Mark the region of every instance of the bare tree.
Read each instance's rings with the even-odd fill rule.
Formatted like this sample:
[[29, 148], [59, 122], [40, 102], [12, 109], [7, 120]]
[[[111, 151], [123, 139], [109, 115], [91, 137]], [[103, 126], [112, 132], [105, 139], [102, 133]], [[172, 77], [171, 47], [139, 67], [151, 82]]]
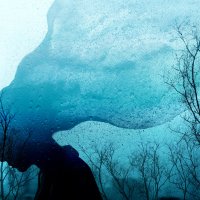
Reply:
[[[17, 131], [13, 128], [12, 123], [14, 119], [15, 115], [11, 112], [10, 108], [5, 107], [3, 100], [4, 100], [3, 95], [1, 92], [0, 97], [0, 130], [1, 136], [0, 134], [1, 139], [0, 144], [1, 155], [0, 170], [0, 196], [2, 200], [12, 199], [14, 200], [18, 199], [23, 188], [28, 182], [34, 178], [37, 173], [37, 171], [31, 169], [24, 173], [21, 173], [17, 170], [11, 167], [6, 163], [4, 162], [9, 156], [9, 159], [14, 159], [13, 155], [13, 151], [16, 147], [15, 148], [16, 141], [13, 140], [17, 139]], [[19, 151], [22, 152], [24, 147], [25, 147], [26, 143], [30, 136], [30, 134], [29, 133], [26, 139], [25, 139], [21, 148]]]
[[175, 145], [169, 145], [169, 149], [170, 155], [169, 154], [170, 161], [172, 165], [173, 171], [171, 178], [170, 176], [170, 181], [178, 190], [182, 192], [184, 200], [189, 199], [200, 199], [200, 193], [198, 192], [200, 188], [200, 166], [199, 153], [200, 155], [199, 147], [194, 142], [186, 140], [188, 139], [184, 137], [184, 140]]
[[133, 168], [131, 165], [125, 166], [122, 167], [118, 160], [115, 156], [115, 149], [113, 145], [111, 144], [104, 149], [108, 150], [106, 151], [105, 164], [106, 168], [111, 176], [112, 177], [115, 188], [118, 190], [122, 198], [127, 200], [134, 199], [133, 196], [135, 188], [134, 182], [132, 181], [130, 181], [131, 174], [133, 170]]
[[189, 115], [184, 115], [184, 119], [190, 129], [186, 131], [181, 131], [190, 138], [194, 138], [200, 145], [200, 98], [199, 94], [200, 78], [200, 36], [198, 26], [183, 23], [176, 26], [176, 30], [178, 38], [181, 43], [183, 47], [176, 55], [177, 63], [175, 67], [173, 67], [175, 74], [176, 74], [175, 79], [168, 78], [167, 82], [180, 96], [184, 104], [189, 112]]
[[141, 142], [139, 145], [138, 152], [133, 154], [130, 158], [130, 161], [131, 165], [135, 167], [138, 171], [139, 175], [143, 182], [143, 190], [140, 192], [144, 193], [147, 200], [153, 199], [154, 200], [158, 200], [159, 196], [159, 193], [164, 185], [166, 184], [169, 179], [171, 175], [171, 170], [168, 170], [166, 166], [163, 161], [163, 158], [160, 157], [159, 152], [160, 148], [159, 144], [155, 142], [151, 143], [147, 143]]
[[126, 167], [127, 166], [121, 166], [118, 160], [115, 156], [116, 152], [116, 149], [112, 143], [108, 143], [110, 144], [105, 145], [101, 148], [96, 144], [95, 144], [91, 147], [90, 148], [90, 154], [85, 148], [81, 147], [82, 152], [84, 153], [89, 161], [93, 171], [94, 175], [96, 178], [102, 194], [103, 198], [107, 200], [110, 198], [105, 188], [105, 184], [108, 180], [108, 174], [111, 179], [112, 179], [112, 183], [113, 189], [119, 193], [120, 198], [123, 199], [129, 200], [134, 199], [135, 183], [130, 177], [131, 177], [132, 170], [132, 166], [130, 165]]
[[[177, 60], [175, 67], [173, 67], [175, 74], [174, 78], [171, 78], [171, 74], [167, 80], [167, 84], [171, 86], [181, 99], [187, 111], [183, 116], [185, 126], [177, 130], [172, 130], [181, 135], [181, 139], [176, 146], [169, 146], [170, 158], [173, 168], [173, 175], [170, 181], [176, 186], [178, 190], [182, 192], [184, 199], [200, 199], [199, 193], [200, 185], [200, 176], [199, 172], [200, 162], [199, 158], [200, 136], [200, 98], [199, 94], [200, 78], [200, 34], [199, 29], [197, 25], [193, 25], [189, 22], [184, 22], [180, 24], [176, 24], [175, 29], [178, 37], [177, 38], [181, 45], [181, 50], [177, 52], [176, 56]], [[197, 192], [192, 192], [194, 190]]]
[[11, 126], [12, 120], [14, 119], [14, 115], [12, 114], [11, 114], [10, 110], [4, 107], [3, 100], [3, 93], [1, 93], [0, 96], [0, 122], [2, 133], [2, 143], [1, 154], [1, 158], [2, 162], [0, 164], [0, 180], [1, 198], [4, 200], [5, 198], [5, 193], [4, 195], [5, 189], [5, 180], [8, 174], [8, 172], [5, 173], [5, 169], [3, 168], [6, 168], [3, 161], [5, 160], [5, 153], [7, 142], [8, 136]]
[[[120, 161], [118, 155], [117, 149], [114, 145], [110, 143], [99, 148], [97, 144], [95, 144], [91, 147], [86, 149], [82, 147], [81, 148], [83, 152], [86, 156], [92, 167], [93, 171], [98, 183], [104, 199], [116, 199], [116, 197], [110, 197], [105, 187], [105, 184], [108, 179], [108, 175], [112, 180], [113, 188], [119, 195], [120, 199], [131, 200], [137, 199], [158, 200], [161, 190], [169, 181], [171, 174], [171, 167], [169, 170], [166, 165], [163, 158], [162, 159], [159, 152], [160, 150], [160, 146], [157, 142], [150, 143], [146, 143], [142, 141], [139, 145], [137, 151], [132, 152], [131, 156], [127, 155], [127, 157]], [[122, 164], [127, 158], [126, 164]]]
[[93, 152], [88, 152], [83, 146], [79, 145], [79, 146], [81, 150], [85, 155], [87, 158], [89, 162], [94, 175], [96, 179], [102, 195], [103, 199], [108, 200], [107, 194], [106, 193], [104, 184], [104, 180], [103, 176], [104, 174], [103, 170], [105, 170], [104, 167], [105, 169], [104, 163], [105, 165], [105, 158], [107, 153], [104, 149], [104, 151], [99, 151], [99, 150], [96, 145], [90, 148], [92, 151]]

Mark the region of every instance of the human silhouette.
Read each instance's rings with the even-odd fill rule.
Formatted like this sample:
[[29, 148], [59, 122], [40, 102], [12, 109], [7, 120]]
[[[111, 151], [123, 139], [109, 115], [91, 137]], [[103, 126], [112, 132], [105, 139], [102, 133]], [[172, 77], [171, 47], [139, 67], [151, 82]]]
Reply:
[[38, 189], [36, 193], [35, 200], [102, 200], [102, 198], [96, 183], [93, 175], [88, 165], [79, 157], [79, 153], [71, 146], [69, 145], [62, 147], [52, 140], [51, 142], [32, 142], [27, 144], [23, 151], [17, 151], [21, 153], [11, 159], [8, 156], [5, 160], [9, 163], [8, 164], [16, 168], [21, 172], [25, 171], [32, 165], [36, 165], [40, 170], [38, 181]]

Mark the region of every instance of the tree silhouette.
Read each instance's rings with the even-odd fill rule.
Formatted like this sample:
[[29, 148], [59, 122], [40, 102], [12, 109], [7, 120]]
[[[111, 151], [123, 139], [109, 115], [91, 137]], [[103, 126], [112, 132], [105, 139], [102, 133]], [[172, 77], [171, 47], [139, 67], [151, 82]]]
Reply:
[[180, 96], [182, 101], [186, 107], [190, 114], [185, 114], [183, 117], [189, 128], [189, 131], [183, 131], [183, 134], [187, 136], [196, 140], [200, 145], [200, 98], [199, 94], [200, 78], [200, 37], [198, 26], [187, 23], [183, 23], [179, 25], [176, 25], [175, 29], [177, 33], [178, 39], [182, 46], [180, 51], [176, 54], [177, 62], [174, 68], [173, 66], [175, 74], [174, 78], [168, 77], [167, 84], [171, 86]]
[[[0, 134], [1, 132], [0, 139], [1, 137], [0, 146], [0, 153], [1, 157], [0, 168], [0, 195], [2, 200], [6, 200], [11, 199], [16, 200], [21, 197], [20, 196], [20, 192], [26, 187], [27, 183], [33, 179], [37, 174], [37, 170], [33, 169], [33, 168], [24, 173], [20, 173], [18, 170], [13, 168], [3, 161], [6, 161], [9, 156], [9, 159], [14, 159], [13, 154], [14, 149], [16, 148], [15, 143], [16, 143], [15, 139], [17, 139], [17, 132], [12, 125], [13, 119], [14, 121], [15, 116], [16, 115], [12, 114], [11, 109], [4, 106], [4, 97], [2, 92], [0, 95]], [[23, 151], [23, 147], [26, 143], [29, 137], [29, 135], [24, 142], [19, 152]]]

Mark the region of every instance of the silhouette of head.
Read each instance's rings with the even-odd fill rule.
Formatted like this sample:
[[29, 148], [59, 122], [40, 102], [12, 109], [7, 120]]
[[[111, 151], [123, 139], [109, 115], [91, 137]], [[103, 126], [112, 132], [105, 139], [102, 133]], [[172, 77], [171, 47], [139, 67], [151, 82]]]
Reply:
[[[9, 141], [11, 141], [10, 139], [11, 137], [7, 137], [9, 138], [6, 138], [6, 142], [4, 146], [3, 144], [0, 145], [1, 147], [0, 161], [7, 162], [11, 167], [16, 168], [20, 171], [23, 172], [27, 170], [31, 165], [32, 164], [30, 161], [31, 156], [33, 156], [21, 145], [20, 145], [19, 141], [15, 140], [12, 136], [12, 140], [15, 143]], [[25, 149], [27, 152], [27, 154], [25, 153]], [[28, 154], [29, 154], [31, 155], [28, 156]], [[2, 137], [1, 140], [2, 142]]]
[[7, 144], [4, 153], [3, 161], [5, 161], [12, 167], [17, 169], [22, 172], [26, 171], [31, 165], [35, 165], [41, 169], [53, 169], [57, 168], [57, 165], [63, 166], [67, 163], [70, 164], [73, 160], [73, 159], [78, 157], [79, 155], [77, 151], [72, 147], [69, 145], [62, 147], [57, 144], [53, 139], [46, 141], [28, 140], [24, 140], [24, 142], [17, 142], [15, 137], [15, 145]]
[[[146, 47], [150, 47], [148, 50], [140, 54], [135, 46], [135, 39], [130, 41], [130, 34], [135, 36], [136, 30], [132, 23], [135, 19], [135, 14], [131, 14], [132, 9], [129, 4], [121, 6], [117, 3], [113, 7], [113, 3], [104, 0], [94, 1], [74, 1], [56, 0], [49, 11], [48, 16], [48, 32], [45, 38], [37, 48], [23, 59], [18, 67], [15, 78], [11, 84], [4, 90], [7, 107], [12, 109], [16, 115], [14, 126], [18, 127], [20, 131], [24, 130], [33, 134], [33, 140], [40, 141], [39, 147], [35, 147], [36, 142], [31, 143], [34, 153], [29, 153], [30, 148], [27, 153], [29, 157], [24, 156], [26, 161], [22, 166], [28, 165], [27, 159], [31, 163], [33, 159], [46, 140], [48, 141], [56, 131], [68, 130], [84, 121], [90, 120], [103, 121], [122, 128], [145, 128], [154, 126], [168, 121], [181, 112], [177, 107], [176, 103], [176, 98], [169, 98], [168, 92], [172, 95], [163, 82], [160, 73], [167, 66], [171, 66], [171, 47], [163, 43], [157, 46], [157, 42], [162, 40], [155, 40], [156, 48], [151, 48], [148, 42]], [[129, 9], [128, 16], [118, 17], [119, 9], [121, 13], [126, 13]], [[143, 43], [138, 44], [143, 50]], [[92, 19], [88, 25], [88, 19]], [[96, 18], [101, 15], [101, 19]]]
[[[4, 89], [8, 107], [12, 107], [16, 115], [16, 123], [21, 128], [35, 129], [32, 134], [46, 134], [50, 137], [57, 131], [67, 130], [72, 128], [83, 121], [92, 120], [107, 122], [119, 127], [130, 128], [145, 128], [154, 126], [168, 121], [181, 112], [174, 108], [176, 99], [169, 98], [168, 92], [171, 94], [160, 75], [162, 70], [171, 65], [171, 49], [164, 44], [155, 49], [150, 48], [148, 52], [143, 52], [142, 55], [137, 55], [138, 51], [135, 47], [135, 40], [130, 40], [130, 34], [135, 35], [136, 30], [129, 15], [121, 17], [117, 15], [119, 8], [123, 14], [129, 10], [134, 21], [135, 17], [129, 4], [121, 6], [116, 1], [115, 6], [110, 2], [105, 0], [89, 1], [79, 1], [55, 0], [48, 14], [48, 32], [45, 38], [37, 48], [23, 59], [18, 67], [14, 80], [8, 87]], [[106, 13], [103, 8], [112, 11]], [[100, 16], [103, 18], [98, 20], [96, 16]], [[92, 19], [91, 20], [88, 27], [88, 19]], [[156, 45], [159, 40], [154, 41]], [[106, 41], [112, 38], [113, 41]], [[102, 21], [102, 25], [98, 24]], [[120, 31], [124, 31], [122, 35]], [[126, 25], [128, 29], [124, 28]]]

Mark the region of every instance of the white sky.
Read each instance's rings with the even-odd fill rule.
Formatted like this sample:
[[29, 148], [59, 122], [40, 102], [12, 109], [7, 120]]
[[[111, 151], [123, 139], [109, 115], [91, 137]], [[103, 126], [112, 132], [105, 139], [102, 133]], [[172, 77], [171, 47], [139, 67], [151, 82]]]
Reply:
[[10, 83], [14, 77], [17, 67], [19, 63], [26, 54], [34, 50], [40, 43], [43, 39], [46, 33], [47, 29], [47, 25], [46, 16], [49, 8], [53, 2], [53, 0], [0, 0], [0, 89], [4, 87]]

